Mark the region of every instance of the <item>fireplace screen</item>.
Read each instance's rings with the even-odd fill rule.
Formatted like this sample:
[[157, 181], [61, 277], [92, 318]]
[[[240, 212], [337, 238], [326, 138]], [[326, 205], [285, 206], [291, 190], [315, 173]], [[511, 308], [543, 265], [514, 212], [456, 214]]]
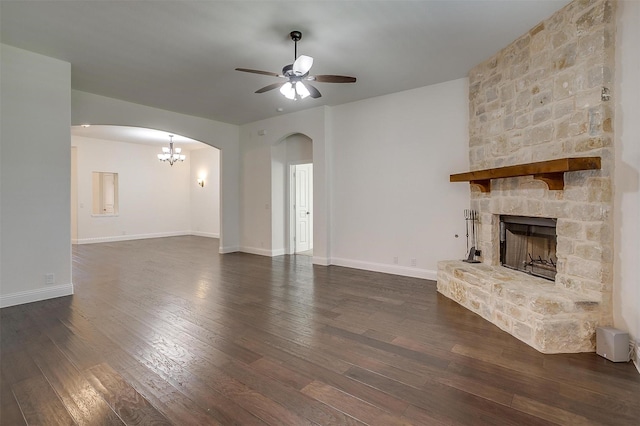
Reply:
[[556, 253], [556, 219], [514, 216], [500, 216], [500, 259], [501, 265], [537, 276], [551, 280], [555, 280], [557, 260]]

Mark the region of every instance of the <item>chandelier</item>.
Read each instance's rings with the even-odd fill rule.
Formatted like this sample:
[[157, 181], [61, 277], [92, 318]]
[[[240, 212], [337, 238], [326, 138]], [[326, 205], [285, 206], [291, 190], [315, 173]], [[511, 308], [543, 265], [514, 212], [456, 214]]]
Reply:
[[181, 148], [174, 148], [172, 139], [175, 135], [169, 135], [170, 140], [169, 147], [163, 147], [162, 149], [163, 153], [156, 155], [160, 161], [167, 162], [172, 166], [175, 162], [180, 161], [184, 161], [186, 157], [184, 154], [181, 154]]

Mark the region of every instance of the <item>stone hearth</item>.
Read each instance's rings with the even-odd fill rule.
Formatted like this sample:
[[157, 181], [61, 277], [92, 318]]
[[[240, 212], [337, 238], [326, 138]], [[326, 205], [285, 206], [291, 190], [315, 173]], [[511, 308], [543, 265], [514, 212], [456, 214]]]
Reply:
[[489, 321], [543, 353], [587, 352], [593, 350], [593, 339], [596, 326], [600, 320], [600, 302], [590, 297], [558, 286], [551, 281], [502, 267], [483, 264], [472, 264], [459, 261], [443, 261], [438, 263], [438, 291]]
[[[482, 192], [472, 185], [470, 207], [479, 212], [479, 248], [482, 254], [482, 264], [472, 265], [457, 261], [440, 262], [438, 269], [438, 291], [468, 308], [535, 348], [545, 353], [594, 351], [594, 328], [612, 324], [612, 272], [613, 250], [612, 219], [612, 181], [614, 161], [612, 120], [613, 108], [605, 95], [611, 89], [614, 72], [614, 3], [607, 0], [575, 0], [538, 25], [491, 58], [469, 71], [469, 158], [471, 171], [570, 157], [601, 156], [602, 169], [564, 173], [564, 190], [550, 190], [545, 183], [526, 176], [491, 180], [491, 192]], [[557, 219], [557, 271], [555, 283], [499, 266], [499, 215], [542, 217]]]

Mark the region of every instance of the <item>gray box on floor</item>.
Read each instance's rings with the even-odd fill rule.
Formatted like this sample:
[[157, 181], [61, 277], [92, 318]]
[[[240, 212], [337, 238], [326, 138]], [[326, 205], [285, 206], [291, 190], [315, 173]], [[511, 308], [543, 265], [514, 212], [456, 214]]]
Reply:
[[613, 362], [629, 362], [629, 334], [617, 329], [609, 327], [598, 327], [596, 331], [596, 353], [601, 356]]

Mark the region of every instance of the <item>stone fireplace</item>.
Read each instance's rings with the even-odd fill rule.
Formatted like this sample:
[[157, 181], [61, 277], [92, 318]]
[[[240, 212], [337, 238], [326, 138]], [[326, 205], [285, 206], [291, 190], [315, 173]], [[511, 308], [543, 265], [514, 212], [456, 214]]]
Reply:
[[[482, 187], [471, 185], [470, 207], [479, 212], [478, 247], [482, 254], [481, 263], [476, 265], [457, 261], [443, 261], [438, 264], [438, 291], [544, 353], [594, 351], [595, 327], [612, 324], [612, 181], [614, 160], [612, 123], [613, 107], [608, 103], [614, 70], [614, 3], [606, 0], [575, 0], [469, 72], [469, 156], [471, 172], [570, 157], [600, 157], [602, 167], [597, 170], [567, 171], [563, 176], [563, 186], [559, 189], [532, 175], [494, 179]], [[536, 238], [514, 243], [541, 250], [547, 254], [511, 254], [505, 259], [506, 225], [502, 217], [512, 222], [510, 240], [528, 233]], [[552, 239], [546, 230], [517, 227], [514, 217], [528, 217], [556, 226]], [[536, 274], [519, 270], [517, 263], [536, 265]], [[504, 266], [505, 260], [514, 265]]]

